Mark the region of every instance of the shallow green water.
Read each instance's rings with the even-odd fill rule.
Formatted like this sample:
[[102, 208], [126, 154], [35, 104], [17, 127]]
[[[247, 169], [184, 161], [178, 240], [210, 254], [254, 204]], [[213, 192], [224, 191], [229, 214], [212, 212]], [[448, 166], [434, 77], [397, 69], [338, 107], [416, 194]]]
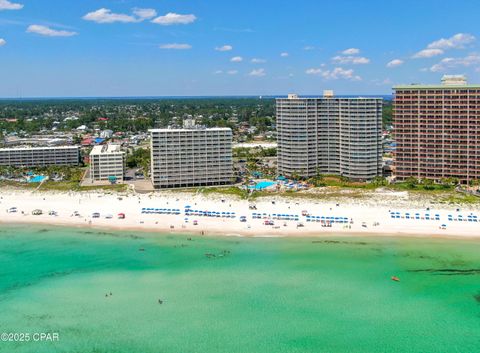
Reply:
[[[241, 353], [256, 352], [480, 352], [480, 241], [471, 241], [371, 238], [287, 239], [212, 238], [164, 235], [103, 232], [67, 228], [3, 227], [0, 231], [0, 332], [59, 332], [60, 342], [0, 342], [0, 352], [125, 352], [160, 353], [219, 352]], [[401, 277], [400, 283], [389, 280], [393, 274]]]

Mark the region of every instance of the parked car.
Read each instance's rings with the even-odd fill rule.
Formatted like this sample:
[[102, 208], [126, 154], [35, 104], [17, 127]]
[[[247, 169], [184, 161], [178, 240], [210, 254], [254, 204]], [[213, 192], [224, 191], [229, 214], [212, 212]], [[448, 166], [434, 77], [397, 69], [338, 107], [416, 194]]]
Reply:
[[42, 215], [43, 213], [44, 212], [40, 209], [34, 209], [36, 210], [32, 211], [32, 215]]
[[95, 211], [92, 215], [92, 218], [100, 218], [100, 213], [96, 212]]
[[112, 219], [113, 217], [113, 215], [109, 214], [105, 215], [105, 218], [108, 219]]
[[18, 211], [17, 207], [12, 207], [6, 211], [9, 213], [16, 213]]
[[239, 222], [247, 222], [246, 216], [241, 216], [239, 220], [241, 221]]

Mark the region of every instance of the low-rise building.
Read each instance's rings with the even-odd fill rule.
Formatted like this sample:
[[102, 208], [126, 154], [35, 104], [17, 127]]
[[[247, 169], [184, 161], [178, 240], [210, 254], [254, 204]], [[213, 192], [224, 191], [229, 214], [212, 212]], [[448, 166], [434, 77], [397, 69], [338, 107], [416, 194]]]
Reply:
[[62, 146], [60, 147], [27, 147], [5, 148], [0, 149], [0, 166], [25, 167], [42, 167], [54, 165], [69, 166], [78, 166], [80, 162], [80, 146]]
[[100, 133], [100, 137], [104, 139], [107, 139], [112, 138], [113, 134], [113, 132], [114, 131], [106, 129], [108, 130], [104, 130]]
[[90, 177], [92, 181], [112, 181], [121, 182], [124, 180], [125, 170], [125, 152], [121, 150], [121, 146], [117, 144], [110, 144], [106, 145], [98, 145], [93, 148], [90, 154]]

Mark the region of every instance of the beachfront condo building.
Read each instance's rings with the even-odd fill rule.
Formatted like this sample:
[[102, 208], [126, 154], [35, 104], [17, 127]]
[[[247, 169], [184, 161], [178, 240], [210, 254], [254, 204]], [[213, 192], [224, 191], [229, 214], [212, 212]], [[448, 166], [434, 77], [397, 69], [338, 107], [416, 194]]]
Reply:
[[118, 144], [110, 144], [106, 145], [100, 145], [94, 146], [90, 154], [90, 178], [92, 182], [99, 181], [121, 182], [124, 180], [125, 172], [125, 152], [121, 150], [121, 146]]
[[322, 98], [301, 98], [294, 94], [290, 94], [287, 98], [276, 99], [276, 106], [278, 173], [283, 176], [308, 178], [321, 174], [328, 174], [337, 175], [356, 180], [369, 180], [382, 175], [382, 98], [351, 98], [335, 97], [332, 91], [327, 90]]
[[151, 175], [153, 186], [157, 188], [172, 188], [230, 184], [233, 180], [232, 147], [232, 131], [228, 128], [206, 128], [198, 126], [180, 129], [171, 128], [163, 129], [151, 129]]
[[402, 85], [393, 87], [394, 93], [394, 117], [393, 122], [395, 139], [397, 143], [395, 155], [394, 170], [397, 179], [402, 180], [408, 178], [440, 180], [444, 178], [457, 178], [462, 184], [474, 179], [480, 179], [480, 85], [468, 85], [464, 76], [453, 76], [447, 75], [442, 78], [442, 85]]
[[55, 165], [62, 166], [78, 166], [80, 162], [80, 146], [60, 146], [58, 147], [26, 147], [4, 148], [0, 148], [0, 166], [25, 167], [43, 167]]

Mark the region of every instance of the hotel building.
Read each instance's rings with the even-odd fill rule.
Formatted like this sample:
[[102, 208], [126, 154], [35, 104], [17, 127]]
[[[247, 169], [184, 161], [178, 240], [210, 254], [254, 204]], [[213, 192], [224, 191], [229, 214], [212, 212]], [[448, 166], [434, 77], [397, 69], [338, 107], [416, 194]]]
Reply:
[[379, 98], [347, 98], [335, 97], [332, 91], [324, 91], [324, 98], [301, 98], [293, 94], [288, 95], [288, 99], [276, 99], [276, 113], [278, 152], [278, 174], [289, 177], [296, 176], [308, 178], [320, 174], [334, 174], [357, 180], [368, 180], [382, 174], [382, 140], [381, 136], [382, 122], [382, 108], [383, 100]]
[[189, 128], [177, 129], [172, 128], [164, 129], [151, 129], [151, 175], [153, 186], [157, 188], [171, 188], [216, 185], [230, 184], [233, 180], [232, 147], [232, 131], [228, 128], [205, 128], [197, 126], [192, 126], [188, 123]]
[[80, 162], [80, 146], [64, 146], [60, 147], [29, 147], [7, 148], [0, 148], [0, 166], [25, 167], [42, 167], [55, 165], [64, 166], [78, 166]]
[[464, 76], [446, 76], [442, 78], [442, 85], [405, 85], [393, 87], [394, 93], [394, 133], [397, 144], [395, 155], [394, 173], [399, 180], [403, 180], [409, 177], [438, 180], [451, 177], [458, 178], [463, 184], [473, 179], [480, 179], [480, 85], [468, 85]]
[[109, 144], [107, 145], [100, 145], [94, 146], [90, 154], [90, 178], [92, 181], [110, 181], [114, 180], [118, 182], [123, 182], [125, 173], [125, 152], [121, 151], [121, 146], [117, 144]]

